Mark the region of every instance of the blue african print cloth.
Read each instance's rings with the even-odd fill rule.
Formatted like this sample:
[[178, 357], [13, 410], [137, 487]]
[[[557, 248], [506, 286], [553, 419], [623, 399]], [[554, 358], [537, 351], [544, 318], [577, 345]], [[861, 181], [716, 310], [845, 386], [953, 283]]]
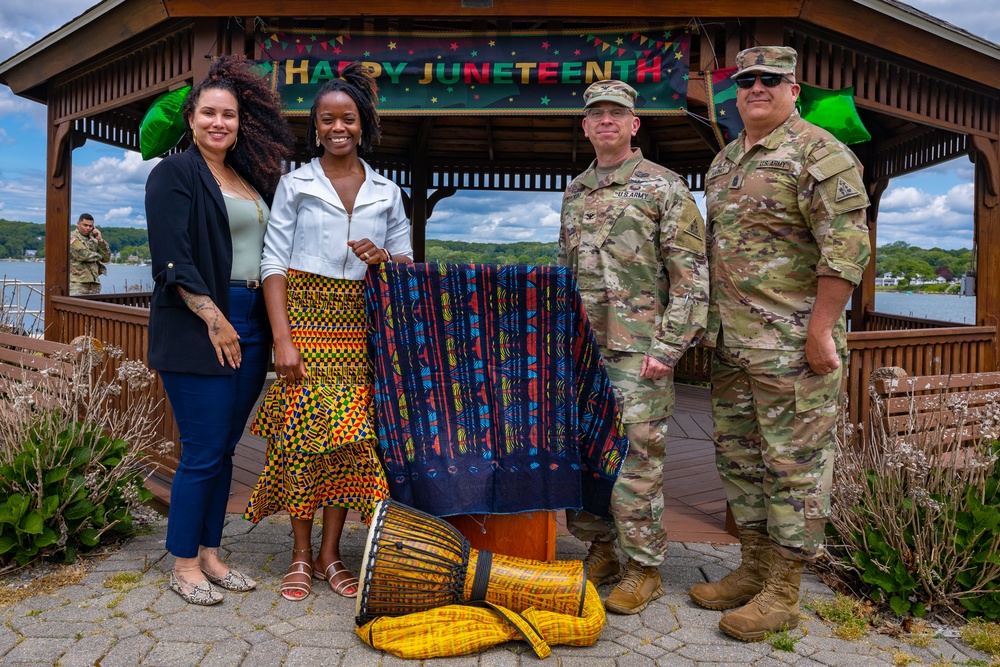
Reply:
[[629, 447], [616, 401], [571, 272], [562, 267], [419, 264], [385, 264], [368, 270], [364, 295], [368, 312], [370, 354], [375, 366], [375, 399], [380, 446], [393, 499], [437, 516], [471, 513], [506, 513], [573, 508], [608, 516], [611, 491]]

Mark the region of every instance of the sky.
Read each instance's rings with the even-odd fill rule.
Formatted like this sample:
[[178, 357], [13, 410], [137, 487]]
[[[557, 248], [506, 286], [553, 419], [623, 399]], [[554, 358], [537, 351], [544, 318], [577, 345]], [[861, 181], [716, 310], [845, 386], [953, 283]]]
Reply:
[[[877, 245], [903, 241], [917, 247], [970, 248], [973, 234], [973, 164], [965, 157], [891, 181], [880, 203]], [[509, 242], [558, 240], [560, 195], [551, 193], [459, 193], [438, 203], [428, 225], [428, 238], [451, 240]], [[17, 97], [5, 86], [0, 85], [0, 218], [44, 223], [45, 107]], [[143, 162], [138, 154], [89, 141], [73, 153], [73, 189], [71, 218], [75, 220], [81, 212], [93, 213], [98, 226], [144, 227], [143, 193], [145, 180], [155, 161]], [[0, 63], [95, 5], [91, 0], [3, 0], [0, 4]], [[1000, 12], [983, 0], [909, 0], [909, 5], [1000, 44]], [[702, 196], [695, 193], [704, 211]]]

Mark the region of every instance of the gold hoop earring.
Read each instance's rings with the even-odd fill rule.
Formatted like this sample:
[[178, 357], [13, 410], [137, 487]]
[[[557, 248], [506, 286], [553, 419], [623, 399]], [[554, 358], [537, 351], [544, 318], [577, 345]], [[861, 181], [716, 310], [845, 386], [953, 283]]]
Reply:
[[319, 147], [322, 145], [321, 142], [319, 134], [317, 132], [316, 137], [316, 146]]
[[228, 151], [230, 151], [234, 150], [235, 146], [237, 145], [238, 139], [238, 134], [237, 134], [233, 144], [229, 147]]
[[198, 147], [198, 143], [197, 136], [196, 132], [192, 129], [192, 140], [196, 148]]

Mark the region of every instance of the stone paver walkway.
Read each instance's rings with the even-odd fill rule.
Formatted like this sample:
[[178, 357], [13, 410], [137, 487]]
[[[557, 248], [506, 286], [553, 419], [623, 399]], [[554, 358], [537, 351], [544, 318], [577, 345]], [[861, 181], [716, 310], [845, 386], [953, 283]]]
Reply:
[[[29, 599], [0, 612], [0, 666], [37, 665], [123, 667], [251, 667], [296, 666], [383, 667], [417, 664], [366, 647], [354, 633], [354, 601], [341, 598], [318, 580], [307, 602], [289, 602], [281, 598], [276, 587], [289, 561], [291, 540], [288, 519], [274, 516], [255, 526], [233, 515], [228, 519], [222, 547], [226, 561], [262, 582], [256, 590], [244, 594], [228, 593], [224, 603], [207, 609], [186, 604], [167, 587], [172, 558], [164, 550], [165, 524], [158, 524], [151, 533], [137, 537], [103, 561], [78, 584]], [[611, 615], [598, 643], [586, 648], [556, 646], [544, 664], [571, 667], [618, 667], [718, 665], [867, 667], [894, 664], [895, 654], [906, 653], [928, 666], [944, 659], [960, 664], [988, 664], [988, 658], [955, 639], [935, 639], [925, 648], [873, 633], [855, 643], [835, 638], [830, 625], [804, 610], [793, 652], [778, 651], [767, 643], [746, 644], [727, 638], [716, 629], [720, 613], [698, 608], [685, 593], [691, 584], [722, 575], [737, 564], [739, 556], [737, 546], [671, 543], [663, 568], [665, 595], [637, 616]], [[539, 662], [525, 643], [512, 642], [475, 655], [423, 661], [424, 665], [517, 667]], [[342, 544], [343, 560], [357, 573], [367, 531], [363, 524], [347, 523]], [[123, 592], [104, 585], [122, 571], [143, 574], [132, 589]], [[559, 537], [559, 558], [582, 558], [586, 549], [570, 537]], [[831, 591], [810, 574], [802, 582], [811, 597], [833, 596]]]

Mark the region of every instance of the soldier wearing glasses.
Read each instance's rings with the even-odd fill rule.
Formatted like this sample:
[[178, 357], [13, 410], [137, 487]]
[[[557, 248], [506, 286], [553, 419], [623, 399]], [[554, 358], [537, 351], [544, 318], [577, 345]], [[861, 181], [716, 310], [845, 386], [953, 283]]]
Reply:
[[616, 540], [628, 558], [624, 576], [606, 600], [605, 607], [615, 613], [636, 614], [662, 594], [660, 571], [668, 540], [662, 524], [664, 454], [667, 426], [674, 404], [672, 369], [688, 347], [700, 338], [707, 317], [708, 273], [703, 219], [683, 179], [630, 147], [641, 121], [634, 114], [637, 92], [623, 81], [597, 81], [584, 92], [583, 132], [595, 147], [596, 161], [570, 184], [562, 201], [559, 263], [572, 268], [617, 398], [631, 446], [611, 496], [611, 519], [567, 510], [568, 529], [580, 540], [592, 542], [586, 560], [589, 579], [597, 585], [618, 580], [622, 568], [615, 550]]
[[689, 592], [694, 602], [711, 609], [741, 608], [721, 618], [720, 630], [743, 641], [762, 640], [767, 632], [798, 625], [800, 575], [804, 564], [820, 555], [830, 506], [837, 419], [846, 349], [844, 309], [870, 258], [866, 211], [869, 202], [855, 155], [829, 133], [799, 118], [795, 104], [800, 88], [795, 81], [796, 52], [788, 47], [754, 47], [737, 55], [737, 105], [746, 129], [717, 155], [706, 178], [711, 284], [711, 304], [706, 343], [715, 345], [712, 373], [712, 400], [717, 464], [740, 534], [743, 560], [738, 569], [720, 581], [695, 585]]

